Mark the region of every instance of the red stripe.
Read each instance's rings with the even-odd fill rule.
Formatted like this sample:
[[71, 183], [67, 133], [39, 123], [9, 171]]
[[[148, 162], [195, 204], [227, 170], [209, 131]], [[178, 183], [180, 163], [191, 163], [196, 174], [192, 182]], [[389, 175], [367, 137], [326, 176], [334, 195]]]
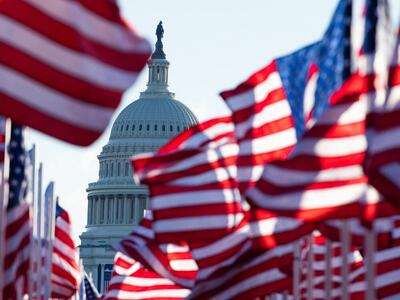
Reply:
[[112, 22], [114, 22], [118, 24], [122, 24], [121, 18], [119, 12], [118, 6], [114, 0], [93, 1], [91, 0], [79, 0], [77, 1], [84, 8], [90, 12], [94, 13], [100, 17]]
[[360, 177], [352, 179], [344, 180], [326, 181], [320, 182], [311, 182], [308, 184], [304, 184], [285, 186], [280, 186], [268, 181], [264, 180], [260, 180], [259, 184], [257, 185], [258, 189], [264, 193], [266, 197], [271, 196], [278, 195], [282, 194], [282, 190], [284, 187], [285, 193], [290, 193], [315, 190], [326, 189], [351, 185], [361, 183], [367, 183], [369, 179], [365, 176]]
[[228, 215], [241, 213], [242, 209], [240, 203], [229, 203], [223, 202], [222, 198], [220, 204], [210, 204], [210, 203], [202, 205], [192, 205], [188, 207], [179, 207], [168, 209], [158, 209], [154, 211], [154, 215], [156, 220], [163, 220], [177, 218], [187, 218], [199, 216], [203, 216], [224, 215], [228, 216]]
[[0, 101], [0, 114], [7, 116], [16, 122], [20, 123], [38, 130], [55, 137], [71, 143], [83, 146], [89, 145], [99, 137], [103, 132], [97, 132], [72, 125], [55, 118], [29, 107], [10, 97], [0, 92], [1, 103]]
[[281, 161], [274, 162], [275, 166], [285, 169], [290, 169], [302, 171], [315, 171], [324, 170], [341, 167], [352, 166], [363, 163], [365, 156], [365, 152], [361, 152], [359, 153], [351, 154], [342, 156], [330, 157], [318, 157], [311, 155], [298, 155], [290, 159], [290, 164], [286, 161], [279, 162]]
[[[206, 121], [192, 127], [175, 137], [158, 151], [157, 154], [161, 155], [162, 154], [166, 154], [170, 152], [175, 151], [181, 147], [183, 143], [187, 142], [191, 138], [197, 135], [204, 135], [206, 130], [214, 126], [222, 124], [231, 125], [231, 117], [220, 117], [222, 118], [217, 118]], [[233, 136], [233, 131], [228, 133], [224, 133], [223, 136]], [[216, 139], [218, 140], [221, 136], [218, 136]], [[197, 146], [206, 146], [204, 144]], [[211, 141], [215, 141], [215, 139], [211, 139]]]
[[109, 47], [97, 42], [82, 34], [74, 28], [64, 24], [37, 9], [33, 6], [25, 2], [19, 1], [3, 1], [0, 7], [0, 12], [30, 29], [59, 44], [86, 55], [94, 57], [108, 64], [121, 69], [138, 72], [143, 68], [147, 61], [150, 53], [128, 53]]
[[269, 106], [275, 103], [282, 101], [287, 101], [286, 98], [285, 92], [283, 88], [279, 88], [272, 91], [267, 94], [263, 100], [256, 102], [253, 103], [249, 106], [240, 110], [233, 111], [233, 117], [237, 125], [247, 120], [263, 111], [264, 109], [267, 110]]
[[[306, 221], [310, 221], [332, 219], [338, 219], [351, 218], [356, 216], [354, 215], [359, 213], [360, 206], [358, 202], [353, 203], [328, 207], [323, 207], [311, 209], [310, 208], [304, 209], [296, 209], [292, 210], [286, 209], [285, 210], [268, 207], [268, 210], [282, 216], [291, 217], [300, 220]], [[324, 199], [324, 203], [335, 203], [336, 199]], [[252, 200], [252, 199], [248, 199], [249, 203], [257, 207], [260, 205]]]
[[243, 138], [241, 138], [242, 142], [244, 140], [250, 139], [249, 140], [258, 138], [262, 138], [266, 136], [278, 133], [287, 130], [291, 128], [294, 128], [294, 122], [292, 117], [288, 116], [277, 120], [266, 123], [259, 127], [251, 127]]
[[5, 44], [0, 44], [0, 51], [2, 54], [0, 57], [0, 63], [25, 75], [39, 84], [42, 84], [71, 97], [77, 102], [88, 103], [111, 108], [115, 108], [119, 105], [122, 94], [120, 91], [113, 91], [94, 84], [59, 71], [20, 51]]

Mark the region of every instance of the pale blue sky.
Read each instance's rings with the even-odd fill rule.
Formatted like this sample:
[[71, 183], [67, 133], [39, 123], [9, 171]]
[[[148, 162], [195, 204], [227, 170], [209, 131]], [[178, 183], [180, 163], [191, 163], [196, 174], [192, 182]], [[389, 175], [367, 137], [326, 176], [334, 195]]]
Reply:
[[[169, 78], [171, 91], [175, 92], [177, 98], [183, 102], [202, 120], [224, 113], [225, 107], [218, 95], [220, 91], [233, 87], [256, 70], [267, 64], [273, 58], [287, 53], [314, 41], [322, 36], [338, 0], [281, 0], [277, 1], [267, 0], [206, 0], [200, 1], [166, 0], [119, 0], [124, 16], [136, 26], [138, 30], [154, 44], [156, 38], [154, 34], [156, 26], [161, 19], [164, 24], [164, 49], [171, 64]], [[86, 223], [87, 202], [85, 189], [88, 183], [96, 180], [98, 171], [97, 156], [108, 139], [111, 123], [108, 129], [97, 142], [88, 148], [75, 147], [33, 131], [30, 132], [30, 141], [36, 143], [38, 150], [38, 159], [44, 162], [45, 183], [50, 179], [56, 181], [55, 190], [60, 197], [61, 205], [70, 212], [75, 230], [75, 238], [81, 233]], [[138, 98], [139, 92], [144, 90], [148, 71], [144, 70], [135, 85], [126, 92], [117, 113], [128, 104]], [[399, 0], [394, 0], [396, 11], [399, 12]]]

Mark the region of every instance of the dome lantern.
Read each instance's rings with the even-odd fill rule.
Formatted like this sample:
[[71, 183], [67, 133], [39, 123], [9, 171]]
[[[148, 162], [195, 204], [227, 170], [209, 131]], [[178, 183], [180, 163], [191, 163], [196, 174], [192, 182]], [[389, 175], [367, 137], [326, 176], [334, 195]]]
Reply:
[[163, 45], [162, 40], [164, 33], [162, 22], [161, 20], [157, 27], [156, 31], [157, 41], [155, 45], [155, 50], [148, 62], [149, 76], [147, 85], [147, 89], [145, 92], [141, 93], [141, 97], [150, 98], [154, 96], [164, 95], [168, 95], [170, 98], [174, 98], [174, 94], [168, 91], [168, 73], [169, 63], [163, 50]]

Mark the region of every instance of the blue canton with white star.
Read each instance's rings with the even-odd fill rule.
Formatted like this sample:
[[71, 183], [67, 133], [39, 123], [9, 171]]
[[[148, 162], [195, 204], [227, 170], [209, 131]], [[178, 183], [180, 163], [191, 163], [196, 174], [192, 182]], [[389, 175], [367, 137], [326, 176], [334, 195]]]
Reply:
[[25, 173], [25, 168], [26, 154], [24, 144], [23, 131], [23, 127], [12, 123], [10, 141], [8, 147], [8, 151], [10, 163], [9, 182], [9, 199], [7, 209], [9, 210], [19, 205], [21, 201], [25, 198], [28, 190], [27, 177]]
[[350, 61], [351, 57], [350, 38], [351, 26], [352, 4], [352, 0], [341, 0], [338, 5], [328, 28], [322, 39], [320, 41], [299, 50], [289, 55], [277, 59], [277, 65], [293, 115], [297, 136], [299, 137], [303, 134], [305, 127], [303, 99], [309, 71], [312, 64], [316, 64], [319, 73], [315, 95], [315, 102], [313, 110], [313, 117], [318, 118], [329, 103], [329, 99], [332, 94], [341, 87], [350, 74]]

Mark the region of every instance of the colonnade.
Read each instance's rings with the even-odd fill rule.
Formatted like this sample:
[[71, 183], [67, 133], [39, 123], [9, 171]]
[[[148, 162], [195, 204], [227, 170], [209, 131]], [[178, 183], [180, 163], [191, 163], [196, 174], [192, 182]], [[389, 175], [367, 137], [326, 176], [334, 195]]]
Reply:
[[108, 225], [136, 224], [143, 217], [143, 213], [147, 206], [147, 196], [143, 194], [136, 195], [128, 194], [118, 194], [114, 195], [93, 195], [88, 197], [88, 216], [87, 225], [99, 225], [103, 224]]

